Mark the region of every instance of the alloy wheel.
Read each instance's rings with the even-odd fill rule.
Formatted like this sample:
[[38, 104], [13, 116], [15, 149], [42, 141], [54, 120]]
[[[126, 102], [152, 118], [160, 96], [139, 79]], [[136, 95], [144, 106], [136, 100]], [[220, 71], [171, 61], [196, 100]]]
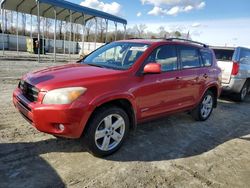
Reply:
[[98, 148], [103, 151], [109, 151], [113, 149], [120, 144], [121, 141], [124, 136], [125, 132], [125, 122], [122, 116], [121, 116], [117, 114], [110, 114], [101, 121], [97, 127], [96, 131], [95, 132], [95, 143]]
[[201, 115], [204, 119], [208, 117], [210, 114], [213, 108], [213, 97], [210, 95], [205, 95], [207, 96], [203, 99], [202, 104], [201, 111]]

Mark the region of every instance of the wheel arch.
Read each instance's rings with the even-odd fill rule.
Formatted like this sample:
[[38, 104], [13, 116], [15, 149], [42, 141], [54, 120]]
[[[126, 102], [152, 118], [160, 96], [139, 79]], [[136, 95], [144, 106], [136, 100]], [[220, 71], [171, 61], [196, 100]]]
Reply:
[[217, 99], [220, 95], [220, 90], [221, 92], [220, 87], [219, 89], [217, 85], [211, 85], [207, 87], [202, 94], [200, 100], [198, 101], [201, 101], [203, 96], [204, 96], [207, 91], [211, 91], [214, 95], [214, 108], [218, 107], [217, 106]]
[[218, 88], [216, 86], [212, 86], [208, 88], [207, 91], [211, 91], [213, 93], [214, 97], [214, 108], [218, 107], [217, 106], [217, 102], [218, 104], [217, 99], [219, 96]]
[[120, 97], [122, 96], [112, 97], [112, 99], [108, 97], [104, 99], [104, 97], [102, 100], [98, 100], [94, 101], [91, 105], [93, 108], [92, 112], [89, 118], [83, 131], [82, 136], [86, 131], [87, 128], [88, 130], [89, 122], [94, 116], [97, 111], [103, 109], [108, 108], [111, 106], [115, 106], [120, 108], [124, 110], [127, 114], [129, 118], [130, 128], [130, 129], [135, 130], [136, 128], [137, 123], [136, 116], [136, 110], [134, 102], [133, 102], [131, 97], [126, 96]]
[[248, 87], [249, 93], [250, 91], [250, 78], [247, 78], [246, 82]]

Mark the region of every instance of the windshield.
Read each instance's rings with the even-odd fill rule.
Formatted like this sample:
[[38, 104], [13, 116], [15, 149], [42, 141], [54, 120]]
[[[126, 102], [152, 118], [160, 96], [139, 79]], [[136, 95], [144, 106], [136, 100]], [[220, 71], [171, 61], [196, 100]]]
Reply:
[[149, 45], [145, 44], [138, 43], [118, 42], [115, 42], [108, 44], [98, 49], [91, 54], [80, 63], [85, 64], [106, 68], [121, 70], [125, 70], [129, 69], [144, 52], [148, 49]]

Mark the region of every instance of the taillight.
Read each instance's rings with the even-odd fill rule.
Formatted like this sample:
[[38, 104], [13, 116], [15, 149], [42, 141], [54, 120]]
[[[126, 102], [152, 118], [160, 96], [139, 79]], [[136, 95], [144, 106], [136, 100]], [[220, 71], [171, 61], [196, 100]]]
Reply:
[[233, 66], [231, 75], [237, 75], [239, 72], [239, 63], [237, 62], [233, 62]]

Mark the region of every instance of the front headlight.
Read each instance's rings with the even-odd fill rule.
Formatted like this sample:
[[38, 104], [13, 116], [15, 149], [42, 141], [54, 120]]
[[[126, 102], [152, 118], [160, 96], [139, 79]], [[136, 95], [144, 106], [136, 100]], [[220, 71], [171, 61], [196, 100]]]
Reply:
[[68, 88], [65, 88], [57, 89], [49, 91], [46, 93], [42, 103], [45, 104], [69, 104], [71, 103], [79, 97], [84, 93], [85, 93], [87, 89], [82, 87], [72, 87]]

